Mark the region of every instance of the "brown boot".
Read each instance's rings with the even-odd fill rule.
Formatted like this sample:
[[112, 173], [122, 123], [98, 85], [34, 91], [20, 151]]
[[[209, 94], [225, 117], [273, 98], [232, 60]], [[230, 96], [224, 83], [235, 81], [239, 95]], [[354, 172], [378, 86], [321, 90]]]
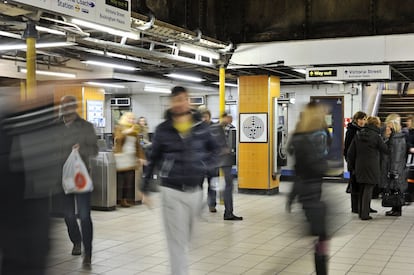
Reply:
[[121, 199], [121, 203], [120, 201], [121, 207], [124, 207], [127, 208], [132, 206], [128, 203], [127, 199]]

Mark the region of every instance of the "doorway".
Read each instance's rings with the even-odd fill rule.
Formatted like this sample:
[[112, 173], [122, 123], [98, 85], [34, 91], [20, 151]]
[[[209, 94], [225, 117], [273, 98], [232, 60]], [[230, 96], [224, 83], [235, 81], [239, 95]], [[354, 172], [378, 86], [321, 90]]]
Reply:
[[320, 97], [312, 96], [310, 100], [324, 105], [328, 107], [328, 112], [326, 116], [326, 121], [330, 133], [332, 138], [332, 143], [328, 155], [329, 167], [329, 171], [327, 172], [327, 176], [342, 176], [344, 171], [343, 166], [344, 165], [343, 158], [343, 145], [344, 129], [343, 125], [344, 117], [344, 96], [324, 96]]

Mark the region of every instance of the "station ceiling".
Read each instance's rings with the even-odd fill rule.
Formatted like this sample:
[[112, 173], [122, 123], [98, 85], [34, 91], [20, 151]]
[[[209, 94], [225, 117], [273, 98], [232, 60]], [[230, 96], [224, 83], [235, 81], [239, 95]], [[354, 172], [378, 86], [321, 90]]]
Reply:
[[[315, 39], [328, 38], [414, 33], [414, 0], [397, 1], [377, 0], [353, 0], [343, 1], [321, 0], [146, 0], [132, 0], [132, 31], [137, 37], [128, 39], [92, 28], [71, 23], [68, 18], [52, 12], [41, 11], [33, 7], [4, 1], [0, 5], [0, 25], [1, 45], [13, 45], [17, 43], [25, 43], [21, 36], [29, 19], [34, 20], [38, 26], [64, 33], [40, 32], [38, 43], [63, 41], [70, 42], [67, 46], [39, 49], [37, 56], [38, 68], [45, 69], [56, 68], [67, 71], [76, 71], [86, 79], [101, 79], [119, 81], [132, 81], [147, 78], [164, 78], [167, 73], [183, 73], [201, 77], [205, 80], [205, 84], [214, 87], [214, 82], [218, 81], [218, 69], [220, 65], [227, 65], [235, 48], [241, 43]], [[235, 84], [239, 75], [269, 74], [278, 76], [291, 84], [304, 84], [304, 75], [281, 63], [270, 66], [259, 66], [247, 68], [226, 70], [226, 81]], [[414, 61], [392, 62], [392, 81], [403, 82], [414, 81]], [[117, 64], [131, 65], [140, 69], [127, 74], [115, 68], [112, 72], [98, 71], [82, 62], [87, 60], [107, 61]], [[25, 57], [25, 51], [21, 49], [0, 50], [0, 61], [15, 65], [13, 70], [17, 71], [18, 64], [23, 64]], [[6, 73], [0, 67], [0, 85], [11, 85], [24, 75], [16, 73]]]

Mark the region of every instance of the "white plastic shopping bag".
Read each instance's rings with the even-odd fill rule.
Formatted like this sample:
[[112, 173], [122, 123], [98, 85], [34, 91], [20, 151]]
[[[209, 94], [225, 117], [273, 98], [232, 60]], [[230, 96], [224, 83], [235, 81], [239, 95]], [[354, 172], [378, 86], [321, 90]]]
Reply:
[[218, 176], [216, 177], [212, 177], [210, 181], [210, 188], [216, 191], [220, 191], [218, 192], [224, 191], [225, 187], [225, 181], [224, 176]]
[[93, 191], [93, 184], [86, 167], [80, 156], [78, 149], [73, 149], [71, 153], [65, 163], [63, 167], [62, 180], [62, 184], [65, 194], [76, 193], [82, 193], [89, 192]]

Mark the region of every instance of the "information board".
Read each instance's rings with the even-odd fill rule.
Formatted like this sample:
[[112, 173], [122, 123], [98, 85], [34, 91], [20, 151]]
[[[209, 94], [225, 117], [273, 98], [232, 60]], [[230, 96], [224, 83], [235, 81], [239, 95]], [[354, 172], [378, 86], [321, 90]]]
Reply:
[[131, 7], [130, 0], [15, 0], [14, 2], [20, 3], [47, 10], [91, 22], [108, 26], [126, 31], [130, 31]]

